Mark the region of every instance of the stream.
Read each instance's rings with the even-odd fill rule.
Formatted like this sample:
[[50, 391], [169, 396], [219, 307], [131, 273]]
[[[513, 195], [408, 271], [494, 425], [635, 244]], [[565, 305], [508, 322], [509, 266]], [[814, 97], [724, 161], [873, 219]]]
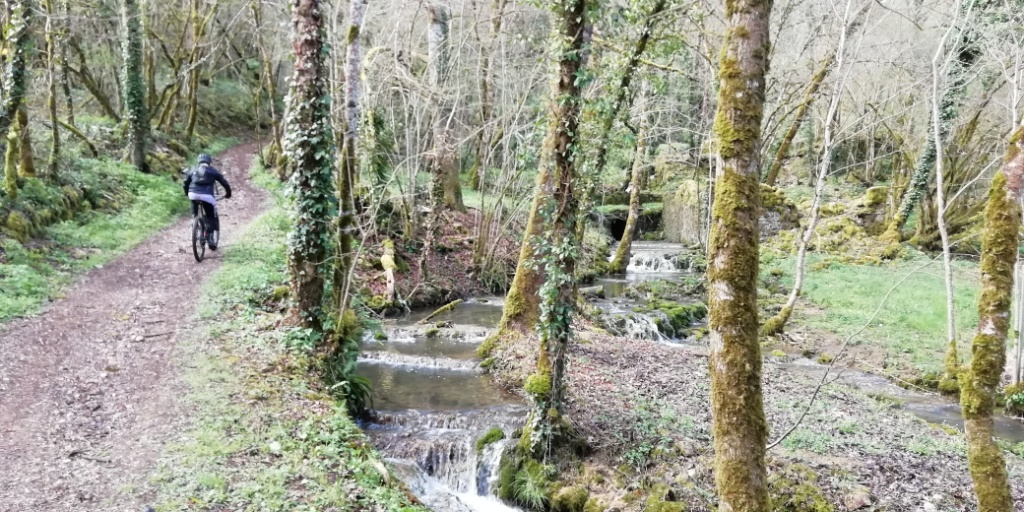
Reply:
[[[451, 311], [438, 315], [427, 325], [416, 324], [432, 311], [419, 311], [381, 325], [388, 340], [364, 339], [358, 372], [374, 384], [374, 419], [362, 426], [400, 478], [423, 503], [438, 512], [499, 512], [520, 510], [504, 504], [493, 495], [501, 453], [508, 441], [495, 442], [478, 453], [475, 442], [493, 427], [501, 428], [507, 437], [524, 422], [528, 409], [523, 399], [500, 390], [478, 368], [474, 352], [501, 319], [503, 298], [480, 297], [467, 300]], [[676, 344], [690, 344], [688, 340], [665, 336], [651, 316], [633, 311], [641, 303], [625, 296], [626, 289], [641, 282], [660, 279], [678, 279], [693, 270], [678, 256], [683, 250], [682, 245], [657, 242], [635, 242], [633, 254], [624, 279], [598, 279], [602, 297], [590, 300], [607, 317], [615, 318], [616, 334]], [[904, 410], [927, 421], [963, 428], [959, 405], [942, 397], [905, 390], [880, 376], [850, 370], [834, 371], [840, 383], [868, 392], [883, 393], [900, 399]], [[997, 434], [1010, 442], [1024, 442], [1024, 424], [1002, 416], [996, 420]], [[821, 375], [825, 367], [807, 359], [778, 365], [789, 371]]]

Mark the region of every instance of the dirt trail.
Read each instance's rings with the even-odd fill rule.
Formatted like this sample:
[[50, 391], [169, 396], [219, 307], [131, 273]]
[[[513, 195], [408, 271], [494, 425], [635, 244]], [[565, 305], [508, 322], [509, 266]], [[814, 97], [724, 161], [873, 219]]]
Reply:
[[[197, 265], [187, 248], [189, 219], [183, 219], [111, 263], [88, 273], [60, 299], [36, 317], [18, 321], [0, 329], [0, 512], [140, 510], [131, 489], [144, 482], [175, 423], [180, 384], [171, 359], [178, 341], [186, 332], [202, 283], [219, 265], [219, 253], [207, 253], [207, 260]], [[222, 247], [229, 247], [239, 234], [266, 206], [266, 194], [249, 183], [247, 171], [257, 146], [250, 144], [232, 148], [216, 162], [233, 186], [233, 198], [221, 204]]]

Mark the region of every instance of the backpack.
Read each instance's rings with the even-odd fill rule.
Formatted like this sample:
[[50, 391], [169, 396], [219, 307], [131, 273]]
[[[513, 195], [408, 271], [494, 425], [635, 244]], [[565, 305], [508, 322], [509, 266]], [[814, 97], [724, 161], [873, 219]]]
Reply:
[[209, 184], [212, 180], [207, 180], [207, 172], [210, 167], [209, 164], [199, 164], [193, 171], [192, 174], [194, 182], [200, 185], [205, 185]]

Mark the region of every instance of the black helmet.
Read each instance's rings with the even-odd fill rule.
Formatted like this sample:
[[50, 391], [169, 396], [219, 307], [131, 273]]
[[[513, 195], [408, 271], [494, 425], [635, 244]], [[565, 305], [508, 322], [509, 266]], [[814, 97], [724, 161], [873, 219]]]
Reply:
[[198, 163], [203, 164], [209, 164], [212, 162], [212, 158], [209, 154], [203, 153], [201, 153], [198, 157]]

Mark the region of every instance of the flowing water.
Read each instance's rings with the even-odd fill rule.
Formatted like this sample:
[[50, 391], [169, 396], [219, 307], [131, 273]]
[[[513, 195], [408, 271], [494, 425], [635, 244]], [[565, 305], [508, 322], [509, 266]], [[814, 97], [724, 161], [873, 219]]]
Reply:
[[[499, 441], [478, 452], [475, 442], [492, 428], [501, 428], [507, 437], [524, 422], [528, 407], [521, 399], [501, 391], [479, 371], [474, 351], [500, 320], [503, 301], [499, 298], [476, 298], [432, 319], [426, 326], [417, 323], [431, 312], [420, 311], [382, 325], [388, 340], [365, 339], [358, 373], [373, 381], [375, 416], [364, 428], [399, 476], [423, 502], [437, 512], [502, 512], [519, 510], [501, 503], [493, 494], [501, 452], [508, 441]], [[684, 247], [677, 244], [637, 242], [625, 278], [599, 280], [606, 298], [592, 302], [608, 316], [622, 319], [624, 334], [637, 338], [665, 341], [652, 317], [632, 311], [639, 303], [624, 296], [627, 287], [647, 280], [680, 278], [693, 270], [690, 262], [679, 256]], [[958, 405], [938, 396], [916, 393], [897, 386], [880, 376], [846, 370], [838, 376], [841, 383], [867, 391], [898, 397], [907, 411], [930, 422], [946, 424], [963, 429]], [[1024, 424], [1008, 418], [997, 419], [997, 434], [1013, 442], [1024, 442]], [[821, 374], [825, 368], [808, 360], [780, 365], [788, 371]]]

